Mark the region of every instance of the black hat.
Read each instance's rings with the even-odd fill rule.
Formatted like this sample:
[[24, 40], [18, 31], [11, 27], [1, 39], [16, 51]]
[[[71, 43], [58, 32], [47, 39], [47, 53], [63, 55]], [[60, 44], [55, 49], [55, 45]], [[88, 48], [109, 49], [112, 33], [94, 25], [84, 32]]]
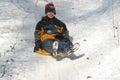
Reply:
[[49, 3], [45, 5], [45, 14], [48, 12], [54, 12], [52, 13], [56, 14], [56, 11], [53, 3]]

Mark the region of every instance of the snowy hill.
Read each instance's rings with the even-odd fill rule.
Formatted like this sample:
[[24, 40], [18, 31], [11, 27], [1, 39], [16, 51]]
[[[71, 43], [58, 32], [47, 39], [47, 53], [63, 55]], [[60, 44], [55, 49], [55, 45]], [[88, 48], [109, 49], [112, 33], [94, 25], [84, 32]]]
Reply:
[[[1, 46], [0, 53], [0, 80], [119, 80], [120, 76], [120, 58], [119, 60], [120, 54], [119, 55], [120, 50], [120, 15], [120, 0], [53, 0], [49, 1], [45, 0], [0, 0], [0, 48]], [[41, 18], [41, 16], [44, 16], [44, 6], [47, 2], [51, 2], [52, 1], [55, 5], [55, 7], [57, 11], [57, 13], [56, 17], [66, 23], [68, 29], [71, 37], [73, 37], [73, 39], [71, 39], [73, 43], [78, 42], [80, 43], [80, 50], [77, 51], [76, 54], [84, 54], [86, 55], [76, 60], [73, 60], [65, 59], [61, 61], [57, 61], [51, 57], [47, 56], [43, 56], [35, 53], [33, 52], [34, 44], [34, 30], [37, 23]]]

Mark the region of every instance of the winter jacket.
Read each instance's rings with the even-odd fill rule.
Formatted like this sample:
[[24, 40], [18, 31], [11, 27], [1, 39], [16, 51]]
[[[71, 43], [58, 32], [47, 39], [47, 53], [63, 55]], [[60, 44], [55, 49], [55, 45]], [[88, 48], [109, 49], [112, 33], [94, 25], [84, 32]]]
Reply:
[[38, 22], [36, 26], [35, 33], [34, 31], [35, 42], [35, 46], [34, 51], [35, 53], [37, 49], [38, 51], [38, 49], [43, 47], [41, 46], [42, 42], [44, 42], [44, 40], [49, 39], [57, 39], [61, 41], [63, 40], [68, 42], [70, 42], [68, 43], [72, 45], [71, 41], [69, 39], [69, 34], [65, 24], [59, 20], [55, 17], [51, 19], [46, 16], [45, 16], [41, 19], [42, 20]]

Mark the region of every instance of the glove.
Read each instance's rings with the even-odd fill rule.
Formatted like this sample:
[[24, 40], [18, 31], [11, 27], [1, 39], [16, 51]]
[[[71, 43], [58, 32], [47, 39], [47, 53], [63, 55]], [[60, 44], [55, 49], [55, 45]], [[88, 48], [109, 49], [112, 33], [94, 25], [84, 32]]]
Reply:
[[62, 33], [57, 33], [55, 37], [56, 39], [60, 40], [64, 39], [64, 37]]

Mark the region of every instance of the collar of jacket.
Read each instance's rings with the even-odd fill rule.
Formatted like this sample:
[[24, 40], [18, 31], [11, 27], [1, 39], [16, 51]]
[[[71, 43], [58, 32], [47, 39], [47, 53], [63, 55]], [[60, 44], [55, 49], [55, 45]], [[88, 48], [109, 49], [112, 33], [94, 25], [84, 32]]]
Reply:
[[48, 16], [44, 16], [42, 19], [44, 22], [44, 20], [49, 22], [53, 22], [55, 19], [55, 18], [54, 16], [51, 20]]

